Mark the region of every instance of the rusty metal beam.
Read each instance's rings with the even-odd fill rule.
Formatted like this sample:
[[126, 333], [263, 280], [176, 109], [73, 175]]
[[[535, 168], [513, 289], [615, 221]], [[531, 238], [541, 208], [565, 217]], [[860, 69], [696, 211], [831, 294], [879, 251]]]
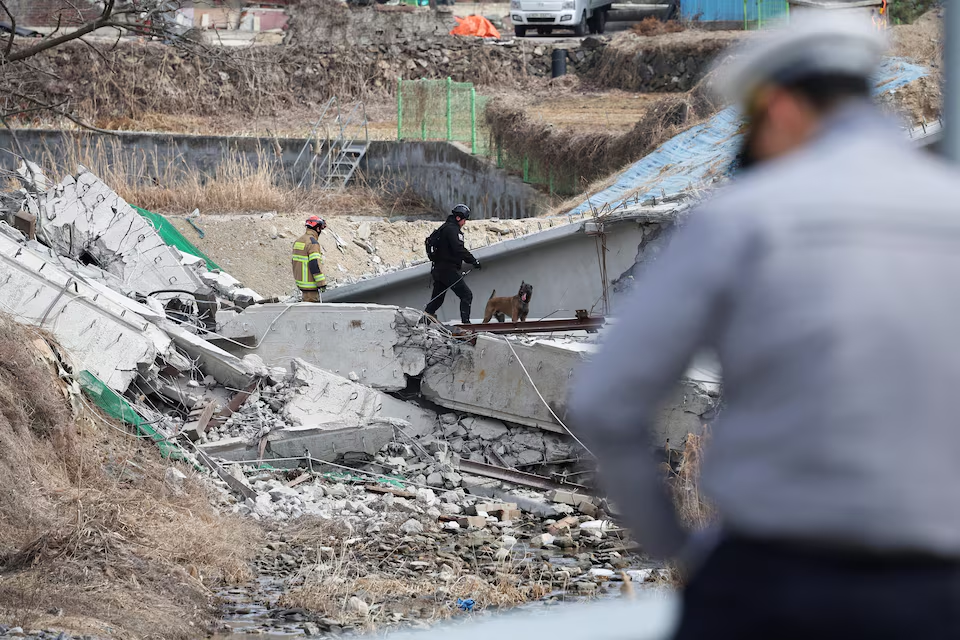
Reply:
[[515, 323], [507, 322], [501, 323], [497, 322], [474, 324], [463, 324], [453, 325], [458, 329], [465, 332], [502, 334], [537, 333], [565, 331], [582, 331], [595, 332], [605, 324], [605, 317], [584, 315], [578, 318], [519, 322]]
[[545, 491], [571, 488], [587, 490], [586, 486], [573, 483], [562, 483], [546, 477], [497, 466], [461, 459], [459, 465], [460, 471], [479, 476], [495, 479]]

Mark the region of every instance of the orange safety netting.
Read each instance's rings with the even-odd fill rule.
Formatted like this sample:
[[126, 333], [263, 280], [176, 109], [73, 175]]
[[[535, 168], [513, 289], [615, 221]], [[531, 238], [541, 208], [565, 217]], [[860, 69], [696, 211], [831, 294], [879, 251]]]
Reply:
[[462, 19], [455, 16], [458, 24], [450, 33], [452, 35], [469, 36], [501, 38], [499, 31], [493, 26], [491, 22], [482, 16], [473, 15]]

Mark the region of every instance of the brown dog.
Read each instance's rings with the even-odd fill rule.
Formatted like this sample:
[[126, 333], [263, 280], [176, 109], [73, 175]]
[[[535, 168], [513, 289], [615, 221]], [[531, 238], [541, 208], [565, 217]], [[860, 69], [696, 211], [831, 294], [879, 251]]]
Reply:
[[495, 289], [492, 293], [486, 304], [483, 323], [488, 323], [494, 315], [499, 322], [504, 322], [508, 313], [513, 323], [526, 321], [529, 310], [529, 304], [532, 297], [532, 285], [522, 282], [517, 295], [510, 297], [495, 297]]

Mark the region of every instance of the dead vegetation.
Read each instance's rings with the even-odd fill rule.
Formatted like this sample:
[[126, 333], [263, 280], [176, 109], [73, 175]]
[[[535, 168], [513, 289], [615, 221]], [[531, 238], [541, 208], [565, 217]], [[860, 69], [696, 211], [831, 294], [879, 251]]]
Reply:
[[132, 638], [190, 638], [200, 636], [212, 617], [207, 600], [216, 586], [249, 578], [247, 563], [260, 530], [238, 519], [218, 515], [209, 503], [206, 491], [188, 467], [179, 467], [188, 477], [177, 484], [165, 479], [170, 464], [161, 460], [154, 446], [132, 437], [123, 427], [107, 419], [87, 401], [68, 391], [68, 382], [57, 377], [59, 350], [48, 335], [22, 326], [3, 315], [0, 343], [0, 618], [28, 628], [55, 627], [82, 633]]
[[718, 516], [715, 508], [702, 493], [700, 486], [702, 459], [704, 452], [710, 441], [710, 430], [705, 427], [703, 435], [689, 434], [685, 443], [681, 461], [675, 470], [670, 471], [669, 485], [673, 496], [675, 507], [682, 523], [690, 529], [696, 530], [703, 529], [716, 522]]
[[630, 131], [620, 135], [594, 131], [579, 131], [573, 128], [558, 129], [549, 123], [533, 120], [524, 109], [514, 108], [495, 101], [488, 105], [485, 115], [491, 138], [491, 146], [516, 159], [527, 158], [543, 175], [551, 174], [555, 183], [575, 185], [573, 192], [583, 191], [589, 184], [606, 177], [647, 154], [671, 137], [711, 116], [718, 108], [702, 85], [688, 95], [664, 97], [652, 104]]
[[648, 37], [680, 32], [685, 29], [684, 25], [679, 21], [674, 20], [668, 21], [661, 20], [653, 16], [650, 16], [641, 21], [631, 25], [631, 31], [640, 36]]
[[428, 205], [403, 185], [377, 183], [368, 185], [359, 175], [346, 190], [336, 190], [294, 186], [293, 179], [284, 174], [277, 151], [259, 147], [255, 161], [242, 154], [226, 155], [212, 172], [201, 172], [178, 157], [173, 159], [145, 153], [131, 154], [118, 139], [72, 137], [63, 149], [44, 151], [37, 161], [49, 177], [57, 179], [83, 165], [105, 181], [127, 202], [158, 213], [185, 214], [197, 209], [206, 214], [278, 211], [288, 213], [309, 213], [322, 212], [326, 215], [342, 212], [357, 215], [395, 215], [428, 210]]

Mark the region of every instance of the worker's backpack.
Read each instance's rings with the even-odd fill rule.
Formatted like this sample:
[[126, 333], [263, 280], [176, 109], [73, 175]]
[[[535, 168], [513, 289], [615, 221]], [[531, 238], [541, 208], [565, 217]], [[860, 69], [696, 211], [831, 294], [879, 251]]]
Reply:
[[425, 240], [425, 250], [427, 258], [433, 263], [437, 260], [439, 251], [440, 233], [440, 228], [438, 228], [429, 235]]

